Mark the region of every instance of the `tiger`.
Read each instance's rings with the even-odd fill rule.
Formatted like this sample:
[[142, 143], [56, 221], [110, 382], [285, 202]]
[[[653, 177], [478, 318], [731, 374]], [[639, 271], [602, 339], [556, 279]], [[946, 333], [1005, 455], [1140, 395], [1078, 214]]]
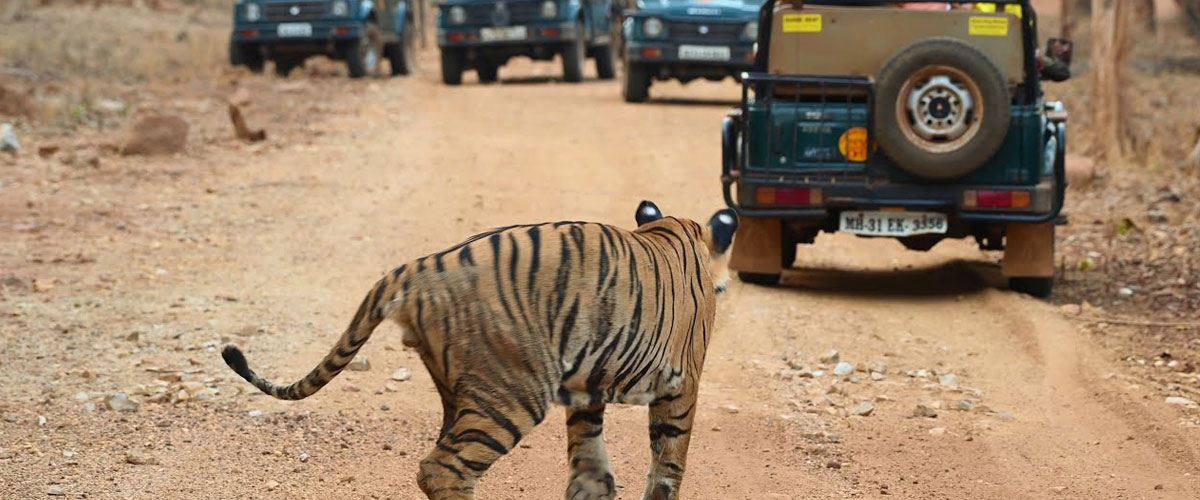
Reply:
[[565, 499], [613, 499], [617, 493], [602, 433], [606, 403], [648, 405], [651, 461], [644, 499], [660, 500], [677, 499], [697, 407], [697, 391], [707, 346], [713, 332], [717, 296], [729, 282], [728, 255], [739, 223], [735, 211], [719, 209], [705, 225], [686, 219], [664, 216], [655, 203], [643, 200], [635, 213], [635, 231], [599, 223], [563, 222], [507, 226], [484, 232], [445, 250], [406, 263], [385, 274], [366, 295], [346, 330], [320, 363], [302, 379], [290, 385], [278, 385], [252, 372], [240, 348], [225, 345], [221, 357], [236, 373], [262, 391], [282, 400], [300, 400], [316, 393], [344, 369], [382, 321], [389, 318], [402, 328], [402, 343], [416, 351], [433, 380], [443, 407], [443, 422], [436, 445], [420, 463], [416, 484], [432, 500], [473, 499], [476, 483], [496, 460], [516, 447], [520, 439], [544, 419], [552, 402], [566, 407], [569, 474]]

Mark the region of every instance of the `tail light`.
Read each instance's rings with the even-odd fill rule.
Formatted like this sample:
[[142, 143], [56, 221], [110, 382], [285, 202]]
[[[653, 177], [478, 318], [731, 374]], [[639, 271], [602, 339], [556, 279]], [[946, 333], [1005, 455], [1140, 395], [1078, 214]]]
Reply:
[[558, 36], [560, 32], [559, 28], [552, 27], [550, 28], [545, 28], [541, 30], [543, 37], [554, 37]]
[[1020, 190], [964, 190], [963, 204], [964, 208], [1006, 208], [1023, 209], [1031, 207], [1032, 197], [1030, 191]]
[[349, 35], [351, 32], [351, 28], [344, 26], [338, 26], [333, 29], [335, 35]]
[[447, 39], [452, 42], [457, 42], [464, 41], [466, 38], [465, 34], [461, 33], [451, 33], [447, 35]]
[[760, 205], [785, 205], [789, 206], [804, 205], [822, 205], [822, 190], [818, 188], [765, 187], [760, 187], [756, 189], [756, 202]]
[[662, 56], [662, 50], [655, 48], [643, 48], [642, 52], [642, 56], [648, 58], [657, 58]]

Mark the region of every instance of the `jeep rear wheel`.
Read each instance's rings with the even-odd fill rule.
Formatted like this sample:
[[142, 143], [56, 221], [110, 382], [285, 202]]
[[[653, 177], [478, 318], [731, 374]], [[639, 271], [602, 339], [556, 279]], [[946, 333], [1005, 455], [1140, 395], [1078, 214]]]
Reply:
[[873, 110], [879, 144], [899, 168], [923, 178], [941, 180], [961, 177], [981, 166], [998, 151], [1008, 131], [1011, 109], [1011, 100], [1004, 77], [985, 54], [965, 42], [948, 38], [927, 38], [913, 43], [897, 52], [880, 70], [876, 86], [876, 98]]
[[1046, 298], [1050, 296], [1053, 289], [1054, 281], [1054, 277], [1011, 277], [1009, 280], [1009, 288], [1014, 291], [1039, 298]]
[[646, 66], [630, 61], [626, 58], [624, 64], [622, 93], [625, 101], [632, 103], [639, 103], [648, 100], [648, 90], [651, 84], [649, 70]]
[[244, 66], [254, 73], [260, 73], [264, 70], [265, 60], [257, 45], [245, 44], [231, 41], [229, 47], [229, 52], [230, 64], [233, 66]]
[[577, 21], [575, 27], [576, 38], [568, 43], [563, 49], [561, 55], [564, 81], [574, 83], [582, 81], [586, 56], [586, 50], [584, 40], [586, 32], [583, 23]]
[[274, 59], [274, 67], [276, 75], [282, 78], [287, 78], [294, 68], [303, 64], [303, 60], [304, 59], [292, 56], [281, 56]]
[[481, 83], [493, 83], [497, 81], [498, 77], [498, 65], [489, 61], [483, 61], [477, 60], [476, 65], [476, 70], [478, 78]]
[[744, 272], [737, 272], [740, 281], [747, 283], [766, 286], [773, 286], [778, 284], [781, 279], [781, 274], [771, 274]]
[[445, 85], [461, 85], [463, 68], [463, 54], [457, 50], [449, 49], [442, 49], [441, 54], [441, 64], [442, 80]]

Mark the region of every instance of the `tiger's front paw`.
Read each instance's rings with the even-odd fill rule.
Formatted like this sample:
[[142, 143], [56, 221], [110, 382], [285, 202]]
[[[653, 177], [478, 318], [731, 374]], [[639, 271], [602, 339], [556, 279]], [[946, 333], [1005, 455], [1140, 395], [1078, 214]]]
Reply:
[[569, 484], [565, 498], [569, 500], [610, 500], [616, 498], [615, 479], [610, 471], [597, 469], [580, 471], [576, 473]]

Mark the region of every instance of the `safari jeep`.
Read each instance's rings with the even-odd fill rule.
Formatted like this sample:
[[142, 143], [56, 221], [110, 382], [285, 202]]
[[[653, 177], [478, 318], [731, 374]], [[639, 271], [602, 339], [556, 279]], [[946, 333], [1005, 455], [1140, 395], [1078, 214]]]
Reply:
[[1007, 12], [902, 10], [880, 1], [878, 7], [851, 7], [837, 0], [821, 0], [822, 5], [797, 7], [781, 4], [774, 9], [765, 72], [743, 75], [743, 101], [723, 122], [723, 184], [725, 200], [742, 218], [730, 265], [746, 283], [773, 284], [794, 262], [799, 243], [812, 243], [819, 232], [849, 232], [864, 237], [895, 237], [907, 248], [924, 252], [945, 238], [973, 237], [983, 250], [1004, 250], [1001, 270], [1012, 289], [1044, 298], [1053, 286], [1055, 226], [1064, 202], [1066, 117], [1061, 104], [1043, 101], [1036, 48], [1037, 18], [1028, 0], [1009, 3], [1021, 6], [1021, 17]]
[[266, 60], [274, 61], [276, 73], [284, 76], [310, 56], [323, 55], [345, 61], [351, 78], [359, 78], [378, 71], [383, 58], [389, 60], [391, 75], [406, 75], [411, 71], [414, 60], [414, 15], [407, 0], [238, 0], [235, 6], [233, 30], [230, 45], [230, 63], [235, 66], [245, 66], [256, 72], [262, 71]]
[[718, 81], [731, 76], [737, 78], [743, 72], [750, 70], [755, 58], [754, 46], [758, 32], [757, 13], [764, 0], [638, 0], [636, 10], [627, 11], [623, 27], [624, 48], [623, 95], [626, 102], [644, 102], [648, 97], [652, 80], [676, 79], [685, 83], [697, 78]]
[[614, 78], [611, 26], [614, 13], [612, 0], [447, 0], [439, 5], [438, 31], [443, 83], [450, 85], [460, 85], [463, 71], [474, 68], [481, 83], [497, 81], [498, 69], [514, 56], [525, 56], [537, 60], [551, 60], [557, 55], [561, 56], [564, 81], [581, 82], [587, 57], [593, 58], [600, 79]]

